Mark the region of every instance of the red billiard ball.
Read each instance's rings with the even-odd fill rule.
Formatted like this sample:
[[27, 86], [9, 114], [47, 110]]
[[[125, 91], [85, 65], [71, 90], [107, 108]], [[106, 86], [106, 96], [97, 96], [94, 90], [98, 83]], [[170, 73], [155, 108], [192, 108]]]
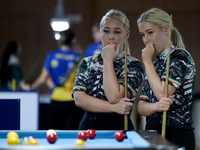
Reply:
[[58, 137], [57, 136], [56, 132], [53, 130], [51, 129], [47, 131], [46, 136], [47, 141], [51, 144], [55, 143], [56, 142]]
[[83, 139], [85, 142], [87, 140], [88, 136], [87, 132], [83, 131], [80, 131], [77, 136], [79, 140], [80, 139]]
[[52, 133], [50, 133], [50, 134], [46, 136], [48, 142], [51, 144], [55, 143], [57, 139], [58, 138], [56, 134]]
[[90, 139], [94, 139], [96, 136], [96, 131], [93, 129], [88, 129], [90, 130], [87, 130], [89, 140]]
[[125, 133], [122, 131], [117, 131], [114, 136], [114, 137], [118, 142], [122, 142], [125, 138]]

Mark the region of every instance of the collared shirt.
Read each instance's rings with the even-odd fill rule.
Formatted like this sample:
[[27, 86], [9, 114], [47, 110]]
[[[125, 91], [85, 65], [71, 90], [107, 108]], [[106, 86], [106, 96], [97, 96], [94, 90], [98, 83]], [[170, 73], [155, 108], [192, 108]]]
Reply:
[[[190, 129], [195, 128], [193, 127], [192, 112], [192, 98], [196, 73], [195, 64], [189, 52], [176, 46], [177, 45], [171, 45], [170, 56], [169, 75], [168, 84], [172, 85], [172, 86], [176, 87], [176, 92], [172, 95], [176, 95], [174, 99], [172, 99], [173, 103], [167, 112], [167, 126], [172, 126], [181, 128]], [[161, 82], [166, 80], [166, 66], [167, 62], [168, 50], [167, 49], [163, 52], [162, 52], [160, 56], [157, 56], [157, 60], [154, 62], [154, 66], [157, 73], [160, 78]], [[158, 101], [151, 88], [149, 84], [147, 76], [145, 74], [144, 86], [143, 84], [142, 92], [139, 99], [148, 102], [154, 103], [158, 102]], [[157, 112], [151, 116], [147, 117], [147, 119], [153, 117], [159, 119], [159, 122], [162, 123], [162, 113]]]
[[[89, 57], [83, 58], [83, 59], [80, 64], [77, 73], [74, 85], [74, 89], [73, 92], [78, 91], [83, 91], [88, 95], [104, 100], [107, 100], [104, 90], [103, 85], [103, 58], [101, 54], [100, 54]], [[137, 92], [143, 81], [144, 67], [141, 61], [131, 56], [127, 56], [127, 82], [128, 92], [132, 95], [131, 99], [135, 99], [136, 95]], [[114, 64], [114, 68], [119, 84], [124, 85], [124, 81], [125, 75], [124, 71], [125, 63], [125, 58], [124, 56], [125, 52], [123, 51], [115, 58], [113, 62]]]

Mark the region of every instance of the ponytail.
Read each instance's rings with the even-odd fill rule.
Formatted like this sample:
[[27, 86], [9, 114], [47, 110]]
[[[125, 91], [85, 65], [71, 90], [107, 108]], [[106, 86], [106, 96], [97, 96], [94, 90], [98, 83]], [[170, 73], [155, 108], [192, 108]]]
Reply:
[[182, 37], [179, 31], [178, 31], [176, 27], [172, 27], [171, 34], [171, 39], [173, 43], [174, 43], [179, 47], [185, 49], [185, 46], [183, 42]]

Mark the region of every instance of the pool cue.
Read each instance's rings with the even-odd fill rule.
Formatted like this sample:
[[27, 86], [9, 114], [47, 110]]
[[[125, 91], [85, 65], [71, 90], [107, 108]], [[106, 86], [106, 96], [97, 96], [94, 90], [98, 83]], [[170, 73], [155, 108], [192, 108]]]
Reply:
[[[127, 17], [125, 17], [125, 73], [124, 71], [125, 75], [125, 84], [124, 82], [125, 86], [125, 97], [127, 97], [127, 25], [126, 27], [127, 21]], [[128, 116], [126, 115], [124, 115], [124, 130], [127, 131], [128, 129]]]
[[[166, 75], [165, 90], [165, 97], [168, 97], [168, 86], [169, 72], [170, 55], [171, 41], [171, 32], [172, 20], [172, 16], [171, 14], [170, 25], [169, 40], [168, 51], [167, 64], [166, 69], [167, 67]], [[165, 138], [166, 128], [166, 121], [167, 111], [163, 111], [163, 115], [162, 126], [162, 137]]]
[[12, 79], [12, 91], [15, 91], [16, 89], [16, 80], [14, 79]]

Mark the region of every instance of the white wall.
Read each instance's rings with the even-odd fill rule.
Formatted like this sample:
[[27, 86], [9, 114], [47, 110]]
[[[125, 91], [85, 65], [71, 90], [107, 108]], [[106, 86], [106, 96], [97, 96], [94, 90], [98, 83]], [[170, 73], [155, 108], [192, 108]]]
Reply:
[[39, 109], [39, 95], [37, 91], [26, 92], [22, 91], [0, 91], [0, 99], [20, 99], [20, 130], [26, 131], [27, 130], [38, 130], [39, 124], [38, 119], [39, 121], [39, 113], [38, 115]]

